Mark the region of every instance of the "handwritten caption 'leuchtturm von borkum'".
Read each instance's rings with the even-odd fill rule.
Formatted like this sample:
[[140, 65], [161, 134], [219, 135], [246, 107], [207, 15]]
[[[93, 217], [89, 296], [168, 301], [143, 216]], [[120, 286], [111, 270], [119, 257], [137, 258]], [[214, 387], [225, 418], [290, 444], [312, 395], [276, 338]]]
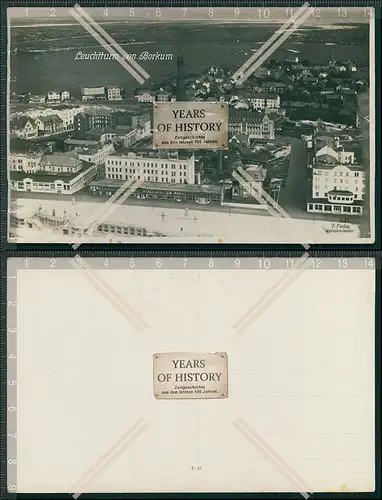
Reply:
[[227, 353], [221, 352], [215, 353], [157, 353], [153, 355], [154, 367], [154, 396], [158, 399], [219, 399], [228, 397], [228, 358]]
[[202, 102], [165, 102], [163, 103], [154, 103], [153, 122], [153, 143], [155, 149], [170, 149], [174, 148], [179, 149], [183, 148], [190, 149], [227, 149], [228, 143], [228, 106], [226, 103]]

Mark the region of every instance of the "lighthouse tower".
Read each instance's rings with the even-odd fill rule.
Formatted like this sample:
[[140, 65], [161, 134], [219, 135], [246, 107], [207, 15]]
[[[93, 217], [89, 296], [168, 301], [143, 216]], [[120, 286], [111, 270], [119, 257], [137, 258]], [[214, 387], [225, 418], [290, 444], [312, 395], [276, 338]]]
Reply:
[[186, 101], [185, 82], [184, 61], [183, 57], [179, 56], [177, 59], [177, 68], [176, 89], [176, 101]]

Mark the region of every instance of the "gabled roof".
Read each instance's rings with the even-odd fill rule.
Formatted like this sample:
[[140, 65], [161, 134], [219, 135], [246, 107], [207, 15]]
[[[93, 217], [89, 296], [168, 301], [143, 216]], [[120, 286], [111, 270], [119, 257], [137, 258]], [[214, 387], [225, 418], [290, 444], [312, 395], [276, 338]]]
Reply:
[[338, 160], [338, 152], [335, 151], [332, 147], [327, 144], [318, 151], [317, 150], [316, 156], [319, 157], [326, 155], [335, 159]]
[[17, 118], [13, 120], [12, 120], [11, 124], [12, 128], [16, 128], [21, 129], [19, 128], [24, 128], [27, 123], [29, 122], [34, 126], [36, 126], [36, 124], [34, 120], [32, 118], [23, 116], [24, 117]]
[[56, 114], [52, 114], [54, 115], [40, 116], [37, 118], [45, 125], [47, 125], [51, 123], [59, 122], [63, 122], [63, 120]]

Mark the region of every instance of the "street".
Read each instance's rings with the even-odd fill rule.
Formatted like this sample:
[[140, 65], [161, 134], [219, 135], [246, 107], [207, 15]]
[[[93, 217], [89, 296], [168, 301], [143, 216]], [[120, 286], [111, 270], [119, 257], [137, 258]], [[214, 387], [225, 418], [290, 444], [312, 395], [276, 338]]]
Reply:
[[[306, 214], [306, 202], [309, 186], [307, 175], [308, 153], [305, 145], [303, 141], [295, 138], [289, 138], [291, 145], [291, 149], [288, 172], [285, 187], [281, 189], [279, 201], [280, 205], [291, 215], [295, 217], [301, 217], [302, 213]], [[308, 214], [310, 219], [312, 214]]]

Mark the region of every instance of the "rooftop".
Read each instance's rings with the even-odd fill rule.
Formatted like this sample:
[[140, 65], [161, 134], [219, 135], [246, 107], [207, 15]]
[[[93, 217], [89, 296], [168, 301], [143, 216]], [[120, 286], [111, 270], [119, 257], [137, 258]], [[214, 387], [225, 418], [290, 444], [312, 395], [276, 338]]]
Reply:
[[98, 141], [90, 140], [74, 139], [70, 138], [70, 139], [65, 140], [65, 143], [69, 145], [77, 145], [81, 146], [82, 145], [86, 145], [90, 146], [94, 145], [94, 146], [98, 144]]
[[93, 116], [105, 116], [110, 117], [113, 115], [113, 111], [108, 110], [92, 109], [87, 109], [87, 110], [76, 115], [76, 116], [80, 117]]
[[[179, 184], [167, 183], [143, 182], [139, 187], [139, 189], [148, 189], [158, 191], [178, 191], [192, 193], [211, 193], [209, 192], [219, 193], [222, 191], [220, 186], [200, 184]], [[100, 181], [94, 182], [89, 185], [92, 186], [98, 186], [113, 187], [117, 188], [122, 186], [126, 181], [122, 180], [112, 179], [101, 179]]]
[[253, 97], [255, 99], [277, 99], [279, 96], [277, 94], [273, 93], [259, 92], [260, 93], [255, 93]]
[[[326, 198], [315, 198], [309, 197], [311, 198], [307, 199], [307, 203], [320, 204], [341, 205], [342, 205], [342, 203], [341, 202], [337, 203], [333, 203], [331, 202]], [[351, 203], [349, 203], [343, 204], [345, 206], [363, 206], [364, 202], [361, 200], [355, 200]], [[336, 191], [335, 193], [343, 196], [348, 192]]]
[[29, 122], [34, 126], [36, 125], [35, 121], [31, 118], [27, 116], [22, 116], [11, 121], [11, 127], [14, 128], [24, 128], [28, 121]]
[[317, 162], [313, 169], [322, 170], [332, 170], [335, 168], [340, 167], [344, 167], [349, 169], [353, 171], [364, 171], [365, 169], [366, 168], [362, 165], [356, 164], [341, 164], [337, 163], [333, 164], [326, 164], [318, 162]]
[[38, 119], [45, 125], [51, 123], [58, 122], [56, 121], [63, 122], [63, 120], [56, 114], [51, 114], [53, 115], [39, 116]]
[[188, 159], [192, 158], [193, 155], [187, 157], [185, 152], [184, 155], [179, 154], [179, 156], [171, 155], [171, 153], [166, 151], [167, 152], [152, 150], [146, 151], [141, 153], [137, 153], [127, 150], [120, 150], [117, 152], [115, 152], [109, 155], [109, 157], [116, 157], [146, 160], [146, 159], [159, 160], [167, 160], [171, 161], [176, 160], [186, 161]]
[[49, 166], [76, 167], [81, 164], [81, 160], [71, 155], [55, 153], [56, 154], [47, 154], [42, 156], [41, 161], [42, 166]]
[[255, 112], [250, 111], [243, 109], [233, 109], [235, 110], [230, 110], [229, 117], [229, 121], [245, 121], [251, 123], [258, 123], [262, 122], [265, 116], [265, 113]]
[[69, 182], [75, 178], [88, 169], [92, 165], [86, 162], [83, 162], [84, 164], [83, 168], [74, 173], [67, 173], [63, 172], [51, 173], [40, 172], [32, 173], [27, 173], [20, 171], [11, 171], [9, 175], [10, 180], [15, 181], [22, 181], [25, 179], [29, 179], [34, 182], [49, 183], [53, 183], [57, 181]]
[[102, 151], [105, 147], [109, 147], [111, 144], [110, 142], [105, 144], [88, 147], [84, 146], [77, 149], [77, 154], [82, 155], [96, 154], [98, 152]]

